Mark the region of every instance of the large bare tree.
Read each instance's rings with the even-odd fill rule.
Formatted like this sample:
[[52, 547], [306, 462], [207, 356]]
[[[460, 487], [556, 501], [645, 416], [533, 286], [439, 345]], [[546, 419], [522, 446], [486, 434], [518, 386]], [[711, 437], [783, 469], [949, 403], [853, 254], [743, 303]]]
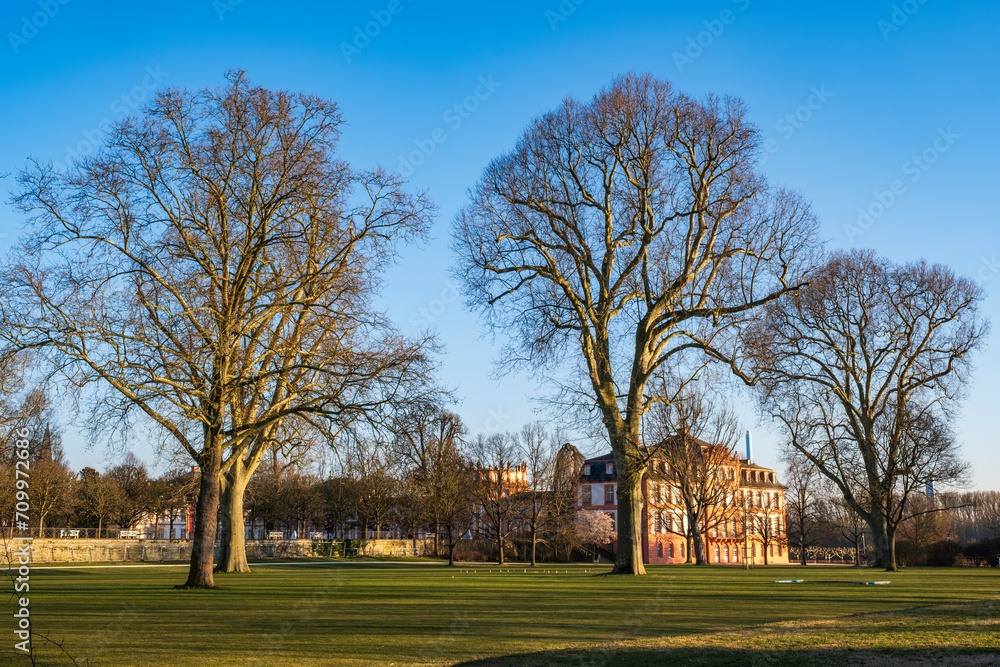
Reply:
[[391, 334], [364, 337], [385, 322], [368, 305], [381, 268], [391, 261], [396, 242], [424, 233], [432, 206], [424, 198], [407, 194], [400, 179], [381, 170], [357, 171], [336, 156], [341, 120], [335, 103], [305, 94], [272, 91], [251, 86], [242, 72], [231, 72], [222, 88], [197, 92], [173, 89], [156, 96], [141, 116], [125, 119], [109, 130], [103, 150], [60, 173], [36, 160], [20, 174], [17, 204], [30, 218], [28, 232], [0, 278], [2, 335], [13, 347], [38, 349], [77, 385], [105, 389], [101, 422], [118, 426], [140, 414], [155, 424], [200, 466], [201, 480], [188, 587], [213, 587], [212, 562], [225, 452], [234, 463], [259, 439], [267, 441], [278, 422], [295, 415], [334, 415], [342, 409], [340, 373], [370, 375], [370, 365], [352, 368], [350, 362], [378, 352], [373, 343], [390, 342], [393, 352], [411, 346]]
[[807, 204], [795, 194], [770, 188], [757, 169], [760, 136], [739, 99], [710, 97], [699, 101], [673, 91], [669, 83], [644, 74], [621, 76], [587, 103], [568, 98], [557, 109], [534, 120], [511, 152], [491, 162], [456, 221], [453, 240], [461, 260], [456, 274], [464, 281], [468, 304], [485, 312], [490, 326], [507, 334], [513, 344], [504, 359], [549, 368], [564, 361], [584, 371], [573, 404], [597, 412], [616, 457], [619, 492], [617, 573], [644, 574], [641, 549], [642, 477], [648, 465], [648, 450], [641, 448], [641, 418], [655, 398], [647, 396], [647, 382], [665, 361], [713, 359], [738, 370], [729, 335], [735, 326], [763, 305], [799, 288], [813, 251], [816, 222]]
[[761, 403], [782, 424], [790, 447], [803, 455], [838, 488], [848, 505], [869, 525], [880, 565], [890, 570], [896, 569], [894, 542], [896, 527], [909, 516], [907, 501], [912, 492], [923, 489], [928, 480], [944, 486], [960, 478], [964, 469], [947, 424], [970, 376], [972, 355], [985, 338], [989, 326], [978, 313], [982, 289], [943, 266], [920, 262], [898, 265], [865, 250], [833, 253], [826, 264], [812, 277], [809, 287], [790, 299], [770, 304], [758, 325], [747, 336], [748, 349], [755, 355], [761, 378]]

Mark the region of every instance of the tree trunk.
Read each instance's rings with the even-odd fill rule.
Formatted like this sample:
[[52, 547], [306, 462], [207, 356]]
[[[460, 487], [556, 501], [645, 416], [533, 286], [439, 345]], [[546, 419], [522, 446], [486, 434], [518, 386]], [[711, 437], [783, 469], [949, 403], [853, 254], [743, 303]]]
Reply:
[[898, 571], [895, 553], [895, 541], [894, 528], [890, 527], [884, 517], [874, 517], [870, 524], [871, 531], [876, 553], [877, 565], [885, 568], [886, 571]]
[[691, 538], [695, 554], [695, 565], [706, 565], [709, 563], [706, 551], [706, 543], [704, 535], [695, 522], [692, 522]]
[[642, 550], [642, 518], [643, 508], [642, 477], [644, 469], [619, 453], [616, 447], [616, 465], [618, 469], [618, 504], [617, 547], [612, 574], [645, 575]]
[[434, 557], [439, 559], [439, 541], [440, 531], [441, 527], [440, 522], [436, 522], [435, 526], [434, 545]]
[[213, 568], [216, 527], [220, 496], [220, 482], [221, 450], [213, 437], [206, 444], [208, 449], [202, 458], [199, 495], [196, 508], [196, 520], [192, 546], [191, 561], [188, 579], [182, 588], [214, 588]]
[[447, 527], [449, 539], [449, 566], [454, 566], [455, 564], [454, 552], [455, 544], [455, 540], [453, 536], [453, 530], [450, 525]]
[[244, 511], [244, 496], [249, 477], [244, 468], [242, 461], [237, 461], [227, 474], [221, 476], [222, 535], [220, 541], [220, 556], [215, 571], [222, 573], [249, 573], [250, 571], [246, 555]]
[[536, 564], [537, 529], [533, 526], [531, 532], [531, 555], [530, 562], [531, 566], [535, 566]]

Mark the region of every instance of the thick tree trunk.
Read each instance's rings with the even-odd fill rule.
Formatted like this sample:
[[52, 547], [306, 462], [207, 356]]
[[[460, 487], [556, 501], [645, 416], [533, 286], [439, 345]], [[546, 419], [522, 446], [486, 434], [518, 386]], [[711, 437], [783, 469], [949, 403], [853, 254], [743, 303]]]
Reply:
[[221, 449], [211, 441], [201, 463], [201, 474], [199, 495], [196, 510], [196, 518], [189, 575], [183, 588], [214, 588], [213, 568], [216, 527], [220, 496], [220, 483]]
[[689, 530], [685, 536], [685, 564], [694, 564], [694, 557], [693, 536]]
[[531, 566], [535, 566], [536, 564], [537, 530], [533, 525], [531, 532], [531, 553], [530, 562]]
[[877, 566], [885, 568], [886, 571], [898, 571], [895, 552], [895, 540], [894, 529], [889, 526], [885, 518], [876, 516], [870, 523], [874, 545], [876, 550]]
[[616, 465], [618, 469], [618, 519], [617, 532], [618, 542], [612, 574], [645, 575], [642, 550], [642, 519], [643, 507], [642, 478], [644, 469], [619, 453], [616, 448]]
[[706, 551], [706, 544], [704, 535], [701, 530], [697, 528], [695, 524], [692, 524], [692, 539], [695, 556], [695, 565], [706, 565], [709, 563]]
[[249, 477], [245, 472], [242, 462], [237, 461], [229, 472], [221, 477], [222, 531], [220, 542], [220, 555], [215, 572], [228, 573], [247, 573], [251, 572], [246, 555], [244, 511], [244, 496]]

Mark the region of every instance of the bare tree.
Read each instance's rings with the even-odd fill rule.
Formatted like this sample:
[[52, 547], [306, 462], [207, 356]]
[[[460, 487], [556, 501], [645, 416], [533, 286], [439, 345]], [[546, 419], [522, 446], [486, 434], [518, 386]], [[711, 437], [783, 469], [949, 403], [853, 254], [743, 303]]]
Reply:
[[[335, 156], [341, 121], [336, 104], [316, 97], [251, 87], [242, 72], [231, 72], [223, 88], [198, 92], [172, 89], [156, 96], [140, 117], [124, 119], [109, 131], [101, 153], [78, 161], [63, 173], [36, 161], [20, 174], [16, 203], [30, 218], [30, 231], [0, 276], [0, 336], [17, 349], [37, 349], [77, 386], [96, 385], [107, 391], [96, 420], [108, 427], [127, 426], [140, 416], [152, 421], [199, 465], [201, 478], [188, 587], [213, 587], [212, 563], [224, 451], [236, 465], [258, 441], [268, 442], [277, 423], [293, 415], [338, 415], [344, 408], [343, 386], [362, 387], [368, 377], [399, 365], [382, 359], [381, 345], [392, 359], [408, 358], [418, 346], [385, 329], [385, 318], [370, 309], [372, 290], [378, 287], [378, 270], [392, 260], [395, 243], [423, 233], [432, 207], [423, 197], [406, 195], [401, 180], [381, 170], [358, 172]], [[351, 393], [348, 405], [360, 404]]]
[[820, 523], [818, 519], [816, 504], [818, 500], [817, 479], [818, 473], [814, 464], [800, 454], [791, 451], [787, 457], [786, 480], [788, 484], [787, 525], [787, 536], [789, 547], [794, 545], [798, 550], [801, 565], [807, 565], [807, 549], [814, 544], [820, 531]]
[[753, 542], [761, 546], [763, 560], [765, 565], [769, 564], [774, 548], [782, 549], [787, 548], [787, 536], [783, 526], [781, 516], [777, 513], [771, 511], [770, 505], [748, 512], [749, 527]]
[[567, 442], [562, 445], [556, 454], [555, 468], [553, 473], [552, 496], [549, 509], [549, 519], [546, 526], [550, 545], [555, 555], [569, 561], [573, 549], [578, 545], [576, 530], [577, 516], [577, 504], [579, 496], [581, 470], [585, 460], [583, 454], [574, 446]]
[[105, 476], [118, 488], [117, 501], [112, 506], [110, 518], [121, 529], [131, 529], [145, 515], [155, 509], [155, 501], [151, 495], [152, 487], [145, 465], [132, 453], [127, 452], [121, 463], [109, 469]]
[[[789, 299], [770, 304], [760, 323], [747, 336], [748, 347], [755, 356], [761, 376], [761, 405], [783, 425], [790, 447], [803, 455], [842, 492], [845, 499], [870, 527], [879, 563], [888, 570], [896, 569], [894, 549], [896, 527], [907, 518], [906, 502], [914, 490], [922, 489], [928, 480], [944, 486], [960, 478], [964, 470], [947, 425], [971, 371], [971, 358], [989, 329], [977, 311], [983, 290], [945, 267], [919, 262], [897, 266], [869, 251], [836, 252], [813, 277], [809, 288]], [[855, 489], [864, 489], [865, 502], [855, 496]]]
[[[673, 513], [677, 504], [682, 507], [687, 520], [675, 523], [672, 519], [667, 522], [668, 531], [688, 538], [687, 558], [689, 563], [693, 552], [696, 565], [706, 565], [709, 561], [705, 539], [708, 532], [735, 521], [738, 513], [736, 499], [738, 460], [733, 452], [741, 429], [732, 410], [709, 390], [709, 381], [703, 381], [697, 384], [688, 384], [682, 392], [656, 404], [648, 420], [647, 436], [655, 447], [654, 457], [666, 463], [666, 470], [651, 470], [650, 481], [654, 484], [666, 484], [669, 488], [665, 494], [657, 489], [651, 506], [656, 511]], [[674, 489], [679, 496], [679, 502], [672, 502]]]
[[552, 519], [556, 502], [555, 483], [557, 448], [560, 437], [558, 431], [550, 437], [541, 422], [533, 422], [523, 426], [522, 430], [515, 436], [520, 456], [526, 466], [525, 490], [518, 494], [515, 510], [522, 526], [526, 526], [529, 532], [530, 550], [530, 562], [533, 567], [537, 562], [537, 547], [540, 541], [545, 542], [543, 535], [548, 524]]
[[708, 97], [702, 102], [672, 91], [668, 82], [630, 73], [617, 79], [587, 103], [568, 98], [558, 109], [534, 120], [512, 151], [491, 162], [456, 221], [453, 241], [462, 260], [455, 273], [464, 283], [469, 304], [487, 314], [489, 327], [505, 332], [513, 343], [503, 356], [510, 364], [552, 368], [566, 361], [582, 369], [580, 387], [568, 386], [563, 399], [583, 411], [596, 410], [616, 458], [619, 491], [618, 542], [614, 573], [644, 574], [641, 549], [642, 481], [649, 455], [641, 445], [642, 416], [656, 399], [647, 396], [647, 383], [667, 360], [700, 366], [708, 358], [738, 371], [740, 364], [730, 337], [734, 327], [763, 305], [797, 289], [810, 262], [816, 222], [808, 206], [797, 195], [771, 189], [756, 168], [760, 138], [739, 99]]
[[451, 515], [454, 510], [455, 475], [464, 475], [460, 452], [460, 448], [466, 429], [458, 415], [444, 409], [432, 402], [416, 402], [400, 411], [394, 423], [394, 454], [402, 469], [401, 473], [410, 479], [414, 487], [423, 523], [434, 533], [434, 557], [440, 556], [439, 543], [445, 515]]
[[50, 515], [59, 514], [69, 509], [75, 478], [75, 474], [60, 461], [37, 461], [31, 465], [30, 478], [30, 501], [34, 519], [38, 520], [39, 537], [44, 537], [45, 521]]
[[79, 475], [78, 507], [77, 512], [84, 517], [97, 520], [97, 538], [101, 537], [117, 507], [123, 503], [122, 491], [116, 482], [107, 475], [103, 475], [95, 469], [87, 467], [82, 470]]
[[516, 464], [518, 450], [515, 440], [510, 434], [479, 435], [472, 445], [472, 454], [477, 463], [473, 490], [478, 518], [478, 527], [480, 532], [496, 542], [498, 551], [498, 563], [505, 564], [505, 546], [515, 527], [515, 495], [527, 489], [520, 465]]

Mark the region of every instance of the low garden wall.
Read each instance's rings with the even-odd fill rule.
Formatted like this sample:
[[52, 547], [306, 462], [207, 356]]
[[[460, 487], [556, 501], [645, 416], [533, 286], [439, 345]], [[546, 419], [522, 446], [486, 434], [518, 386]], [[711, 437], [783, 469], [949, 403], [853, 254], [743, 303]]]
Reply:
[[[30, 539], [32, 563], [174, 562], [191, 560], [191, 542], [186, 540], [90, 539], [46, 539]], [[246, 547], [248, 560], [315, 557], [329, 555], [329, 542], [314, 542], [310, 540], [247, 540]], [[375, 557], [433, 556], [433, 540], [381, 540], [348, 540], [348, 554]], [[0, 564], [18, 561], [14, 554], [26, 540], [5, 540], [0, 552]], [[343, 541], [335, 541], [339, 544], [338, 555], [344, 556]], [[442, 553], [446, 554], [447, 548], [442, 544]], [[216, 557], [220, 551], [216, 543]]]

